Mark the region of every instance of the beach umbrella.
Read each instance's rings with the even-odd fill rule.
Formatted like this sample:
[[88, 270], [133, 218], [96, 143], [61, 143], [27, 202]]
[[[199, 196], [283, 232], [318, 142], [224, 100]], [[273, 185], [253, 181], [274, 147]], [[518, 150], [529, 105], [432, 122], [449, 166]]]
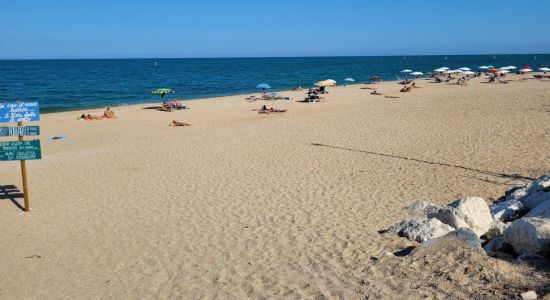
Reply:
[[163, 97], [167, 94], [171, 94], [175, 93], [175, 91], [171, 89], [167, 88], [160, 88], [155, 90], [154, 91], [153, 89], [152, 94], [160, 94], [161, 97]]
[[484, 70], [491, 69], [487, 66], [481, 66], [477, 68]]
[[443, 72], [447, 71], [447, 69], [445, 68], [437, 68], [439, 69], [435, 69], [434, 72], [442, 73]]
[[491, 68], [496, 68], [492, 65], [489, 65], [486, 67]]
[[337, 82], [335, 80], [331, 79], [326, 79], [325, 81], [332, 83], [333, 83], [335, 86]]
[[352, 78], [347, 78], [343, 80], [346, 80], [344, 81], [350, 82], [354, 82], [356, 81]]
[[512, 70], [517, 69], [517, 67], [513, 66], [508, 66], [507, 69]]
[[416, 72], [409, 73], [414, 76], [415, 76], [416, 79], [418, 76], [422, 76], [424, 74], [421, 72], [416, 71]]
[[498, 71], [499, 70], [495, 68], [491, 68], [489, 69], [488, 70], [488, 71], [494, 73]]
[[507, 70], [500, 70], [499, 73], [504, 74], [509, 73], [512, 71], [505, 69]]
[[543, 68], [539, 68], [538, 70], [543, 72], [546, 73], [546, 72], [550, 72], [550, 68], [546, 67], [541, 67]]
[[462, 74], [469, 75], [474, 75], [477, 73], [470, 71], [466, 71]]
[[531, 69], [531, 66], [527, 65], [526, 65], [521, 68], [523, 69]]
[[336, 84], [331, 81], [325, 80], [321, 81], [318, 82], [314, 84], [317, 86], [333, 86]]
[[266, 88], [267, 89], [271, 89], [271, 86], [269, 84], [265, 83], [262, 83], [256, 86], [258, 87], [255, 88], [259, 89], [263, 89], [261, 90], [265, 93]]
[[414, 72], [413, 71], [409, 69], [405, 69], [400, 71], [402, 72], [400, 73], [405, 73], [406, 79], [408, 79], [408, 73]]
[[523, 69], [519, 70], [519, 72], [524, 73], [533, 72], [533, 70], [529, 68], [521, 68]]
[[466, 67], [462, 67], [460, 68], [459, 69], [459, 70], [466, 71], [471, 71], [471, 69]]

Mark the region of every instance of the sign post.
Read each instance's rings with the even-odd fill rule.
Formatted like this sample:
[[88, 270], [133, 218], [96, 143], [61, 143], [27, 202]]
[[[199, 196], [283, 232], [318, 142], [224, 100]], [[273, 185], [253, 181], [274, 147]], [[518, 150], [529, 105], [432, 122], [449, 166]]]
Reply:
[[26, 160], [33, 159], [41, 159], [40, 140], [25, 141], [23, 136], [36, 136], [40, 134], [39, 126], [23, 126], [23, 121], [39, 121], [40, 118], [38, 102], [5, 102], [0, 104], [0, 123], [13, 123], [17, 122], [17, 127], [0, 127], [0, 137], [18, 136], [18, 141], [0, 142], [0, 161], [5, 161], [20, 160], [23, 187], [24, 205], [24, 211], [28, 212], [30, 208], [26, 164]]

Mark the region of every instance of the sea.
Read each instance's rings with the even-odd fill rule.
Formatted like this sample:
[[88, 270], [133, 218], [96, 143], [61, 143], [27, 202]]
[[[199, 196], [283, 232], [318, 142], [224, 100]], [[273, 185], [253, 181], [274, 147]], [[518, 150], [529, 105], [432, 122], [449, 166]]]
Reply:
[[479, 66], [488, 65], [499, 67], [512, 65], [520, 68], [528, 64], [536, 71], [538, 67], [550, 64], [550, 54], [530, 54], [526, 55], [474, 55], [406, 56], [327, 57], [229, 58], [117, 59], [67, 59], [45, 60], [0, 60], [0, 101], [22, 100], [27, 101], [39, 101], [42, 113], [157, 102], [162, 101], [159, 96], [150, 92], [158, 88], [172, 88], [176, 93], [167, 97], [185, 100], [242, 94], [252, 94], [259, 91], [255, 87], [261, 83], [267, 83], [273, 88], [269, 91], [288, 90], [296, 86], [309, 87], [318, 81], [328, 79], [336, 80], [340, 84], [344, 84], [346, 78], [353, 78], [356, 84], [369, 81], [372, 76], [379, 76], [384, 80], [395, 80], [405, 77], [400, 71], [406, 69], [427, 73], [437, 68], [446, 67], [453, 69], [464, 67], [477, 71]]

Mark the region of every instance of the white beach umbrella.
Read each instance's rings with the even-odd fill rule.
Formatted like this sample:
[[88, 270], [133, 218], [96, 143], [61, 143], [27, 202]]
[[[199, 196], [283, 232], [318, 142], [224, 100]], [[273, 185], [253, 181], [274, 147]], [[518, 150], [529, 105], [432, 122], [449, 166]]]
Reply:
[[533, 70], [531, 69], [526, 68], [524, 69], [519, 70], [519, 72], [524, 73], [533, 72]]
[[490, 68], [487, 66], [481, 66], [477, 68], [481, 69], [485, 70]]
[[437, 68], [439, 69], [435, 69], [434, 72], [439, 72], [439, 73], [447, 71], [447, 69], [445, 68]]
[[459, 70], [466, 71], [471, 71], [471, 69], [466, 67], [462, 67], [460, 68], [459, 69]]
[[457, 69], [452, 71], [455, 73], [464, 73], [464, 71], [459, 69]]
[[510, 73], [512, 71], [505, 69], [507, 70], [500, 70], [499, 72], [502, 74]]
[[462, 74], [469, 75], [474, 75], [477, 73], [470, 71], [466, 71]]
[[539, 71], [546, 72], [550, 72], [550, 68], [546, 67], [541, 67], [543, 68], [538, 68]]
[[409, 73], [413, 72], [413, 71], [409, 69], [405, 69], [400, 71], [403, 73]]
[[417, 79], [418, 76], [422, 76], [424, 74], [421, 72], [416, 71], [416, 72], [409, 73], [412, 75], [416, 77]]
[[507, 69], [512, 70], [517, 69], [517, 67], [513, 66], [508, 66]]
[[324, 80], [324, 81], [336, 84], [336, 81], [332, 79], [328, 79]]

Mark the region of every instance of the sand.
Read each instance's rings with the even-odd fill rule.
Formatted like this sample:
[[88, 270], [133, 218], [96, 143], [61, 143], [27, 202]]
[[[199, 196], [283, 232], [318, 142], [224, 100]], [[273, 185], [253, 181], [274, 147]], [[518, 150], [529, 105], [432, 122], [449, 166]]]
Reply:
[[[423, 296], [410, 289], [411, 281], [422, 277], [387, 277], [387, 268], [372, 259], [385, 251], [393, 252], [417, 244], [395, 236], [381, 235], [376, 232], [406, 217], [405, 207], [418, 198], [443, 205], [461, 196], [481, 196], [489, 201], [503, 194], [510, 186], [550, 172], [550, 81], [519, 80], [522, 76], [512, 74], [510, 84], [486, 84], [475, 78], [467, 87], [418, 80], [419, 88], [410, 93], [398, 93], [401, 86], [393, 81], [375, 85], [380, 92], [402, 97], [395, 100], [373, 95], [361, 85], [332, 88], [323, 103], [300, 103], [304, 92], [280, 92], [294, 101], [246, 102], [245, 95], [189, 101], [190, 111], [163, 112], [141, 105], [113, 108], [119, 119], [101, 121], [76, 121], [82, 111], [45, 114], [41, 120], [43, 160], [28, 162], [32, 212], [24, 213], [0, 191], [0, 299], [301, 299], [360, 299], [392, 296], [416, 298]], [[18, 162], [1, 162], [0, 185], [22, 189]], [[264, 104], [289, 110], [285, 114], [258, 115], [254, 110]], [[509, 269], [520, 274], [543, 274], [523, 265]], [[172, 119], [193, 124], [189, 127], [168, 127]], [[428, 296], [443, 297], [445, 291], [422, 289]], [[66, 140], [46, 141], [46, 136], [66, 134]], [[430, 274], [433, 270], [422, 266], [411, 269], [420, 274]], [[469, 298], [477, 294], [466, 290], [454, 296]], [[101, 114], [103, 110], [89, 110], [90, 114]]]

